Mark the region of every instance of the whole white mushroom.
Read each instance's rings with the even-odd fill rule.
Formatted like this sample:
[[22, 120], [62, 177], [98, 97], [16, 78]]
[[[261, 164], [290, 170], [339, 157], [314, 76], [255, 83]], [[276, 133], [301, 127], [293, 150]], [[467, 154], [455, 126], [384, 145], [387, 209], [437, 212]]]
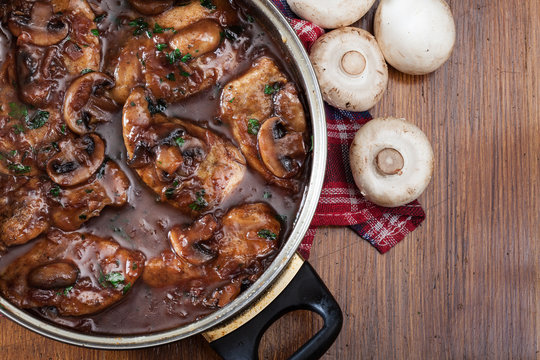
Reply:
[[349, 25], [357, 21], [365, 15], [372, 6], [375, 0], [287, 0], [287, 1], [293, 12], [300, 17], [324, 28], [328, 29], [332, 29]]
[[422, 194], [432, 178], [434, 157], [431, 145], [425, 134], [418, 127], [404, 119], [392, 118], [378, 118], [367, 123], [356, 134], [350, 149], [350, 160], [351, 170], [356, 184], [366, 199], [378, 205], [388, 207], [396, 207], [412, 202]]
[[445, 63], [450, 56], [454, 47], [456, 35], [455, 23], [449, 5], [443, 0], [381, 0], [375, 16], [374, 29], [375, 36], [387, 62], [401, 72], [413, 75], [421, 75], [433, 72]]
[[344, 27], [330, 32], [317, 39], [311, 49], [310, 58], [316, 73], [324, 99], [331, 105], [348, 111], [365, 111], [370, 109], [379, 101], [386, 90], [388, 81], [388, 71], [386, 63], [374, 37], [368, 32], [362, 29], [351, 27]]

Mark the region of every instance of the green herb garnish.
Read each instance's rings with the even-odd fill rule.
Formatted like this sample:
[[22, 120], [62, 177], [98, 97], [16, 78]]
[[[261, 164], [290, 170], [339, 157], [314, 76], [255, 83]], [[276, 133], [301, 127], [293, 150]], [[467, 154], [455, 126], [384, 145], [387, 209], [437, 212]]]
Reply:
[[260, 127], [260, 122], [256, 119], [253, 118], [248, 120], [248, 133], [252, 135], [257, 135], [259, 131]]
[[97, 29], [91, 29], [91, 33], [96, 36], [99, 37], [100, 35], [99, 30]]
[[281, 87], [282, 86], [278, 83], [276, 83], [272, 85], [266, 84], [268, 85], [265, 85], [264, 93], [267, 95], [271, 95], [279, 91]]
[[157, 44], [156, 47], [158, 51], [162, 51], [169, 46], [167, 45], [169, 44], [163, 43], [159, 43], [161, 44]]
[[46, 111], [38, 110], [34, 115], [32, 119], [27, 121], [27, 127], [30, 129], [36, 129], [40, 128], [46, 124], [44, 123], [47, 123], [49, 119], [50, 113]]
[[201, 191], [196, 193], [197, 198], [196, 198], [195, 202], [191, 203], [188, 207], [194, 211], [200, 211], [205, 208], [208, 204], [204, 198], [205, 194], [205, 190], [201, 190]]
[[26, 166], [21, 164], [12, 163], [8, 165], [8, 169], [11, 171], [15, 172], [17, 174], [23, 174], [28, 173], [31, 171], [31, 167], [30, 166]]
[[87, 68], [88, 69], [83, 69], [80, 74], [82, 75], [90, 73], [93, 73], [94, 71], [94, 70]]
[[166, 78], [171, 81], [176, 81], [176, 78], [174, 73], [171, 73], [167, 75]]
[[264, 238], [270, 240], [275, 240], [277, 239], [277, 235], [269, 230], [265, 229], [261, 229], [257, 234], [260, 238]]
[[214, 10], [218, 7], [216, 7], [211, 0], [200, 0], [200, 2], [201, 6], [205, 7], [211, 10]]
[[56, 186], [52, 188], [51, 187], [50, 194], [54, 197], [59, 197], [61, 192], [60, 187]]

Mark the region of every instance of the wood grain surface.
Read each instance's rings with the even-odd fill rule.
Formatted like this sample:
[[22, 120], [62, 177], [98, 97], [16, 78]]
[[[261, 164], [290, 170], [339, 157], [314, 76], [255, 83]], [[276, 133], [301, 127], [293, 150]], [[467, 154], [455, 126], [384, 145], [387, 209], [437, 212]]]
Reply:
[[[319, 230], [310, 261], [341, 304], [344, 314], [344, 327], [339, 337], [324, 359], [539, 359], [540, 315], [540, 192], [540, 107], [539, 103], [540, 41], [540, 2], [536, 0], [450, 0], [457, 25], [457, 44], [451, 60], [434, 74], [422, 77], [405, 76], [391, 69], [388, 91], [380, 104], [371, 111], [374, 116], [403, 116], [421, 127], [432, 141], [436, 157], [436, 166], [433, 181], [420, 200], [427, 212], [427, 219], [422, 227], [385, 255], [381, 255], [366, 242], [347, 229], [328, 228]], [[198, 336], [163, 347], [134, 351], [95, 351], [61, 344], [36, 335], [4, 319], [0, 323], [0, 351], [4, 359], [211, 359], [218, 358], [202, 338]], [[281, 359], [290, 354], [319, 329], [321, 321], [311, 313], [300, 312], [287, 315], [271, 328], [263, 339], [259, 355], [265, 359]], [[360, 25], [371, 30], [372, 11]]]

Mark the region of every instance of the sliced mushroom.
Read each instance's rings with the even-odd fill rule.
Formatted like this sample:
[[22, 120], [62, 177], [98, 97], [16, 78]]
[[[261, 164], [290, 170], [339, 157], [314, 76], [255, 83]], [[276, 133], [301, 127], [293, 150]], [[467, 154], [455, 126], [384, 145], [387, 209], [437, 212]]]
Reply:
[[207, 215], [195, 221], [191, 226], [185, 228], [177, 226], [172, 229], [169, 234], [169, 239], [176, 254], [193, 265], [199, 266], [209, 262], [217, 256], [217, 253], [203, 243], [211, 239], [219, 225], [212, 215]]
[[141, 13], [145, 15], [157, 15], [169, 9], [173, 5], [174, 1], [172, 0], [128, 0], [132, 7]]
[[362, 194], [370, 201], [378, 205], [388, 207], [397, 207], [411, 202], [419, 197], [430, 182], [433, 170], [433, 150], [425, 134], [416, 126], [403, 119], [391, 118], [379, 118], [371, 121], [365, 125], [357, 132], [350, 149], [350, 160], [351, 168], [354, 179]]
[[8, 22], [8, 26], [13, 35], [17, 37], [24, 33], [29, 35], [31, 43], [38, 46], [50, 46], [58, 43], [68, 36], [69, 27], [60, 14], [54, 14], [52, 4], [39, 1], [34, 3], [30, 13], [30, 17], [20, 13], [13, 13]]
[[264, 164], [275, 176], [282, 178], [290, 178], [296, 176], [300, 170], [306, 157], [307, 153], [302, 132], [296, 132], [286, 126], [288, 125], [279, 117], [274, 117], [265, 121], [261, 127], [258, 134], [258, 141], [259, 153]]
[[111, 89], [114, 85], [114, 80], [106, 74], [99, 72], [92, 72], [81, 76], [74, 81], [67, 90], [64, 103], [63, 116], [65, 122], [72, 131], [80, 135], [84, 134], [90, 131], [94, 123], [107, 121], [110, 117], [112, 112], [116, 111], [118, 107], [114, 100], [110, 99], [100, 92], [101, 89]]
[[319, 81], [324, 100], [333, 106], [350, 111], [366, 111], [373, 107], [382, 97], [386, 89], [388, 80], [388, 70], [383, 56], [374, 37], [368, 32], [362, 29], [350, 27], [346, 27], [329, 32], [318, 39], [312, 47], [310, 57]]
[[171, 39], [170, 44], [173, 49], [178, 49], [181, 53], [185, 55], [189, 54], [193, 59], [216, 50], [221, 42], [222, 27], [218, 23], [212, 20], [204, 19], [180, 31]]
[[78, 273], [78, 269], [72, 264], [64, 262], [58, 262], [40, 266], [32, 270], [28, 275], [28, 282], [30, 286], [43, 289], [53, 289], [66, 287], [74, 285], [77, 279]]
[[79, 138], [66, 140], [60, 143], [60, 152], [50, 159], [47, 164], [47, 172], [51, 179], [56, 183], [63, 186], [72, 186], [80, 184], [88, 180], [100, 167], [105, 157], [105, 145], [102, 139], [96, 134], [89, 134]]

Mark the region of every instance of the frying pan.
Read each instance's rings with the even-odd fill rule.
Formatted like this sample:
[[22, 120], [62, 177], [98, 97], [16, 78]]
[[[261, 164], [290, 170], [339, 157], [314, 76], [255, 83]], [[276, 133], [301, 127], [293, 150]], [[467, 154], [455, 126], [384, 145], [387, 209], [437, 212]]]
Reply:
[[342, 314], [338, 304], [311, 266], [300, 257], [296, 252], [304, 237], [316, 209], [324, 178], [327, 152], [326, 129], [324, 106], [316, 77], [306, 52], [293, 30], [283, 16], [268, 0], [241, 0], [242, 4], [259, 22], [278, 46], [304, 95], [310, 116], [313, 134], [313, 156], [310, 176], [294, 228], [271, 265], [253, 285], [227, 306], [193, 323], [166, 331], [134, 336], [105, 336], [84, 334], [50, 324], [14, 306], [0, 296], [0, 312], [17, 323], [35, 332], [53, 339], [74, 345], [102, 349], [134, 349], [162, 345], [201, 333], [221, 356], [227, 359], [256, 359], [259, 341], [267, 328], [285, 313], [299, 309], [311, 310], [319, 314], [324, 320], [324, 327], [293, 355], [292, 359], [311, 359], [320, 357], [331, 345], [341, 330]]

